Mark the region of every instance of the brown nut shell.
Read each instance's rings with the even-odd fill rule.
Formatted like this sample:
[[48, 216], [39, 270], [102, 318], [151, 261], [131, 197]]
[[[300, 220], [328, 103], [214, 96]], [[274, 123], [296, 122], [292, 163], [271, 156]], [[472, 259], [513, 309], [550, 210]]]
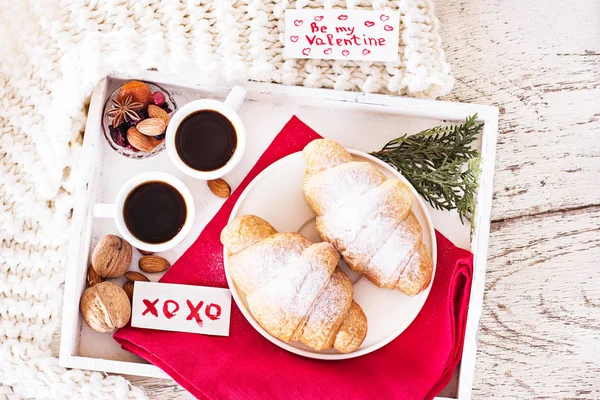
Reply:
[[88, 267], [87, 274], [87, 287], [91, 287], [95, 285], [104, 281], [102, 277], [98, 275], [92, 266], [91, 265]]
[[125, 273], [125, 278], [129, 280], [130, 281], [144, 281], [149, 282], [150, 280], [144, 275], [143, 274], [136, 271], [129, 271]]
[[150, 256], [144, 256], [139, 259], [138, 265], [140, 269], [144, 272], [149, 273], [153, 273], [162, 272], [166, 270], [170, 267], [169, 261], [164, 258], [159, 256], [152, 255]]
[[134, 286], [134, 282], [132, 281], [128, 281], [123, 284], [123, 289], [127, 295], [130, 301], [134, 300], [133, 299]]
[[116, 278], [121, 276], [128, 270], [132, 260], [132, 247], [128, 242], [118, 236], [109, 234], [103, 237], [98, 243], [93, 251], [91, 259], [92, 265], [95, 271], [100, 277], [107, 278]]
[[90, 328], [98, 332], [113, 332], [127, 324], [131, 316], [131, 305], [127, 293], [118, 285], [110, 281], [106, 281], [97, 284], [87, 289], [83, 294], [80, 301], [80, 311], [85, 321]]
[[138, 249], [137, 249], [139, 252], [140, 253], [143, 255], [151, 255], [155, 253], [149, 251]]

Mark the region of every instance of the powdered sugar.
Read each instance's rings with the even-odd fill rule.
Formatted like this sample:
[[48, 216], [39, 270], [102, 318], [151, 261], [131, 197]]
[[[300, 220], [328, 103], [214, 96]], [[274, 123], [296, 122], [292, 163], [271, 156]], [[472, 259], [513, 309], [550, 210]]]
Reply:
[[334, 245], [352, 270], [363, 274], [371, 281], [380, 287], [397, 288], [409, 295], [417, 294], [426, 287], [431, 278], [432, 270], [431, 259], [421, 240], [422, 229], [411, 210], [414, 198], [410, 188], [398, 179], [387, 180], [371, 163], [353, 161], [352, 156], [339, 143], [329, 140], [316, 140], [304, 148], [304, 157], [307, 167], [303, 183], [303, 190], [308, 203], [317, 215], [316, 223], [318, 233], [322, 239]]
[[231, 256], [228, 266], [233, 279], [238, 287], [244, 292], [249, 294], [261, 288], [278, 275], [278, 273], [300, 256], [305, 248], [309, 246], [310, 242], [301, 235], [296, 233], [277, 233]]
[[376, 280], [377, 284], [383, 287], [392, 288], [396, 285], [398, 279], [406, 264], [410, 260], [413, 250], [421, 235], [421, 229], [412, 211], [409, 216], [396, 227], [388, 239], [375, 254], [366, 267], [364, 273], [371, 279]]
[[402, 271], [397, 284], [397, 288], [409, 295], [416, 295], [430, 284], [433, 270], [433, 263], [430, 254], [428, 250], [421, 240], [415, 244], [410, 260], [406, 264]]
[[337, 264], [339, 257], [333, 247], [326, 243], [319, 243], [310, 246], [297, 258], [289, 264], [279, 274], [260, 289], [250, 294], [247, 298], [250, 309], [255, 318], [267, 331], [281, 339], [287, 341], [291, 340], [299, 325], [304, 320], [313, 304], [327, 283]]
[[[240, 247], [247, 243], [254, 243], [235, 254], [231, 255], [227, 266], [237, 287], [247, 294], [246, 298], [250, 311], [256, 320], [267, 332], [284, 341], [299, 340], [317, 350], [332, 348], [338, 330], [352, 303], [353, 287], [347, 276], [339, 270], [334, 274], [340, 256], [334, 247], [328, 243], [311, 244], [308, 240], [298, 233], [278, 233], [265, 237], [268, 232], [258, 228], [262, 226], [271, 227], [267, 222], [259, 217], [251, 215], [235, 218], [222, 232], [221, 239], [226, 246], [231, 245]], [[344, 347], [342, 351], [351, 351], [352, 347], [348, 348]]]
[[398, 180], [388, 180], [376, 188], [369, 191], [356, 200], [325, 215], [317, 218], [317, 229], [323, 239], [335, 245], [351, 268], [357, 272], [361, 272], [363, 268], [375, 253], [389, 237], [394, 229], [405, 217], [410, 210], [413, 199], [412, 194], [407, 186]]
[[317, 215], [323, 215], [347, 204], [351, 203], [367, 191], [380, 185], [386, 179], [374, 166], [367, 162], [349, 162], [306, 176], [304, 181], [303, 188], [305, 194], [311, 206]]
[[308, 318], [299, 338], [300, 341], [318, 350], [324, 350], [332, 347], [337, 332], [352, 302], [353, 292], [352, 284], [346, 275], [339, 270], [336, 270], [313, 306], [313, 308], [310, 312]]

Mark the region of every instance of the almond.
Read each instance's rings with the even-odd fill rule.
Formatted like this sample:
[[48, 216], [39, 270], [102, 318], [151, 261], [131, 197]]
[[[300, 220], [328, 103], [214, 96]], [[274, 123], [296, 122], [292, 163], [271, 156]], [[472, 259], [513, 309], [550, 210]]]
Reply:
[[144, 272], [149, 273], [163, 272], [170, 267], [169, 261], [159, 256], [152, 255], [150, 256], [145, 256], [141, 257], [138, 263], [139, 268]]
[[149, 251], [139, 249], [136, 249], [143, 255], [151, 255], [154, 253]]
[[155, 136], [160, 135], [165, 132], [166, 126], [162, 119], [158, 118], [148, 118], [143, 120], [136, 125], [137, 130], [141, 133], [147, 136]]
[[97, 284], [103, 282], [104, 279], [98, 275], [91, 265], [88, 267], [87, 276], [87, 285], [88, 287], [92, 287]]
[[156, 140], [149, 136], [144, 135], [139, 132], [139, 130], [132, 126], [128, 129], [127, 134], [127, 139], [130, 144], [135, 148], [141, 151], [147, 152], [152, 150], [155, 146], [154, 142], [152, 142]]
[[128, 281], [123, 284], [123, 289], [129, 298], [130, 301], [132, 301], [133, 297], [134, 286], [134, 282], [132, 281]]
[[217, 196], [221, 198], [228, 198], [231, 193], [231, 189], [228, 183], [224, 180], [219, 178], [220, 179], [206, 181], [210, 190]]
[[150, 280], [144, 275], [138, 272], [134, 271], [128, 271], [125, 275], [126, 278], [131, 281], [144, 281], [149, 282]]
[[164, 122], [165, 126], [170, 122], [170, 118], [166, 111], [160, 107], [153, 104], [149, 104], [147, 109], [149, 117], [152, 118], [158, 118], [162, 120]]

